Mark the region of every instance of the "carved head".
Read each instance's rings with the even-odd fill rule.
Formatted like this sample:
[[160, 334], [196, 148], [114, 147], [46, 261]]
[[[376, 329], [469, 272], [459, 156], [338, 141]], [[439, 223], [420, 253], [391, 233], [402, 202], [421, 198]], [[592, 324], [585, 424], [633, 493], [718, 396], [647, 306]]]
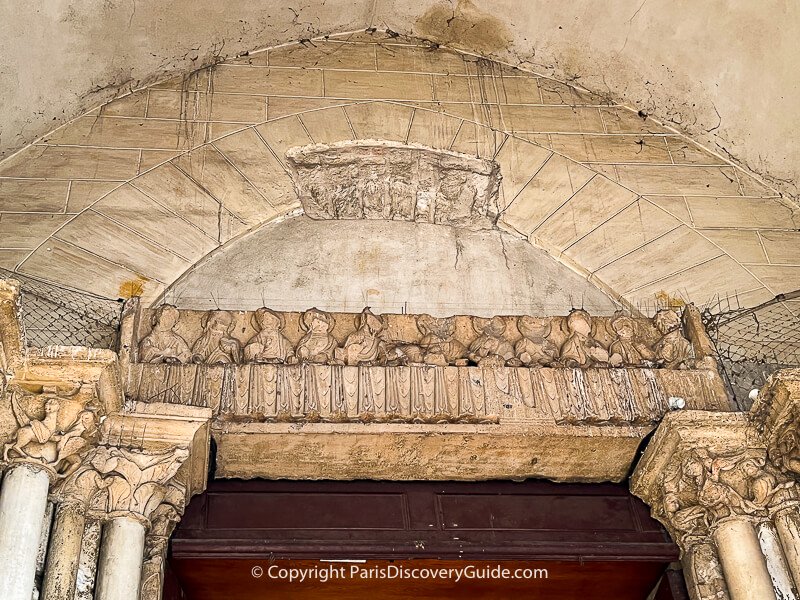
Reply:
[[619, 315], [611, 320], [611, 329], [617, 334], [620, 339], [628, 340], [633, 338], [634, 334], [634, 321], [630, 317], [623, 315]]
[[679, 329], [681, 325], [681, 319], [675, 311], [668, 309], [662, 309], [657, 312], [653, 319], [653, 323], [663, 336], [668, 333]]
[[551, 322], [546, 319], [539, 318], [528, 316], [520, 316], [517, 321], [517, 326], [520, 332], [525, 338], [532, 339], [544, 339], [551, 333]]
[[422, 314], [417, 317], [417, 323], [418, 329], [422, 332], [423, 336], [431, 335], [441, 339], [446, 339], [452, 336], [454, 332], [455, 324], [453, 318], [436, 318], [426, 314]]
[[284, 327], [284, 321], [283, 316], [268, 308], [263, 307], [256, 310], [251, 320], [252, 323], [255, 328], [261, 330], [276, 330], [281, 331]]
[[303, 331], [309, 331], [316, 334], [327, 334], [334, 328], [335, 321], [332, 315], [316, 308], [311, 308], [303, 313], [300, 321], [300, 325]]
[[153, 315], [151, 319], [151, 323], [154, 329], [167, 330], [172, 330], [179, 320], [180, 315], [177, 309], [171, 305], [165, 304], [158, 308]]
[[473, 329], [478, 333], [493, 337], [497, 337], [502, 336], [506, 329], [506, 325], [504, 319], [498, 316], [495, 316], [490, 319], [488, 319], [477, 317], [473, 317], [472, 322]]
[[590, 335], [592, 326], [590, 314], [582, 309], [573, 309], [569, 314], [567, 318], [567, 326], [569, 331], [575, 333], [579, 333], [587, 336]]
[[233, 317], [228, 311], [216, 310], [205, 313], [201, 321], [201, 325], [206, 331], [229, 332], [233, 324]]
[[365, 307], [361, 314], [356, 319], [356, 325], [358, 329], [364, 328], [368, 330], [370, 333], [375, 334], [383, 330], [385, 326], [382, 319], [372, 313], [369, 307]]
[[51, 397], [46, 400], [44, 407], [46, 414], [58, 413], [60, 406], [60, 402], [58, 398], [54, 397]]

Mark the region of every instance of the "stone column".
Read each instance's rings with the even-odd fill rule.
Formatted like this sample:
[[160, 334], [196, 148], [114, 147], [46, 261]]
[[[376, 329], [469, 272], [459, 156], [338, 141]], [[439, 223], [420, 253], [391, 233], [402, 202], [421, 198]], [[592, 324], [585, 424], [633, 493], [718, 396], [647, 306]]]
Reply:
[[762, 552], [765, 557], [768, 570], [778, 597], [782, 600], [799, 600], [798, 592], [781, 544], [780, 539], [773, 521], [765, 521], [758, 524], [757, 529]]
[[131, 515], [114, 517], [104, 525], [103, 529], [98, 570], [95, 600], [138, 600], [144, 552], [145, 528], [142, 520]]
[[800, 509], [794, 506], [792, 509], [780, 512], [774, 516], [774, 523], [786, 561], [786, 563], [794, 581], [796, 587], [800, 588]]
[[717, 523], [713, 532], [713, 539], [716, 545], [731, 600], [765, 600], [777, 598], [754, 524], [748, 518], [736, 517], [722, 520]]
[[0, 491], [0, 597], [4, 600], [30, 600], [33, 591], [36, 569], [36, 562], [43, 520], [47, 507], [47, 502], [50, 480], [49, 474], [45, 468], [25, 463], [18, 463], [11, 466], [5, 473]]
[[664, 524], [681, 549], [688, 589], [693, 600], [767, 600], [771, 599], [796, 600], [796, 589], [789, 575], [789, 566], [770, 520], [771, 515], [789, 505], [795, 505], [800, 497], [800, 486], [769, 461], [766, 449], [748, 415], [740, 413], [715, 413], [695, 411], [680, 411], [666, 416], [644, 453], [631, 479], [631, 490], [651, 506], [653, 516]]
[[43, 600], [72, 600], [75, 592], [77, 574], [86, 520], [86, 508], [83, 503], [76, 501], [65, 501], [58, 503], [47, 555], [42, 596]]

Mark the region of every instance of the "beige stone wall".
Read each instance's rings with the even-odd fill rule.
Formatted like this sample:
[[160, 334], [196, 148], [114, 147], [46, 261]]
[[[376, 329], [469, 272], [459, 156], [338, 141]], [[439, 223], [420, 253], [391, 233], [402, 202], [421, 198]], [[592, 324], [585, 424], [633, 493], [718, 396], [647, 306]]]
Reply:
[[378, 33], [349, 35], [260, 52], [141, 90], [89, 113], [0, 164], [1, 266], [114, 297], [141, 289], [150, 301], [211, 251], [265, 223], [294, 214], [300, 207], [284, 156], [291, 146], [370, 138], [416, 143], [497, 160], [502, 172], [500, 229], [529, 240], [609, 293], [639, 305], [667, 295], [703, 303], [719, 295], [736, 294], [748, 305], [800, 286], [797, 216], [790, 205], [753, 177], [669, 130], [597, 95], [528, 73], [410, 40]]
[[151, 83], [171, 72], [186, 72], [249, 49], [373, 26], [421, 36], [564, 79], [571, 79], [666, 121], [774, 179], [787, 192], [797, 195], [798, 146], [794, 136], [800, 116], [790, 103], [798, 91], [797, 7], [782, 1], [697, 3], [690, 0], [654, 3], [637, 0], [605, 0], [600, 7], [592, 0], [555, 3], [547, 0], [440, 1], [426, 0], [309, 0], [299, 3], [229, 1], [183, 0], [157, 4], [111, 0], [64, 1], [7, 4], [0, 9], [0, 53], [4, 65], [0, 72], [0, 155], [23, 146], [57, 125], [131, 88]]

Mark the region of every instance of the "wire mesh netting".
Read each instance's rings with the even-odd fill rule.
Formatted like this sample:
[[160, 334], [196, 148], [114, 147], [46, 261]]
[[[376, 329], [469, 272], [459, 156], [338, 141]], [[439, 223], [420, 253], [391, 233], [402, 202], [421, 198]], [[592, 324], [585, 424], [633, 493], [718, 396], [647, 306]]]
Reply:
[[94, 348], [117, 349], [122, 302], [81, 291], [73, 290], [0, 268], [0, 279], [15, 279], [21, 283], [21, 324], [26, 345], [30, 347], [44, 347], [54, 345], [81, 346]]
[[740, 307], [737, 302], [729, 300], [704, 310], [704, 321], [709, 334], [716, 345], [721, 368], [741, 409], [748, 409], [752, 401], [748, 398], [751, 390], [761, 388], [771, 374], [781, 368], [800, 367], [800, 289], [793, 292], [779, 295], [771, 300], [750, 308]]

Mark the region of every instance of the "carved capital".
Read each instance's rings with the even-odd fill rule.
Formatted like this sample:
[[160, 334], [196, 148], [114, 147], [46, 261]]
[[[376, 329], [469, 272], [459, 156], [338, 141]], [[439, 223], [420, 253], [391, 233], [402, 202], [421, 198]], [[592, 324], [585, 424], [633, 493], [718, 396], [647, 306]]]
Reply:
[[651, 506], [653, 515], [665, 525], [684, 552], [698, 543], [706, 543], [714, 529], [731, 518], [746, 518], [757, 522], [798, 503], [800, 492], [797, 483], [769, 461], [767, 451], [757, 431], [746, 414], [687, 411], [667, 415], [646, 450], [631, 480], [631, 490]]
[[11, 464], [23, 462], [45, 468], [56, 481], [67, 478], [79, 468], [82, 458], [99, 439], [99, 424], [100, 408], [97, 404], [92, 386], [78, 386], [71, 389], [65, 389], [55, 386], [42, 388], [40, 392], [32, 392], [28, 389], [15, 384], [7, 388], [2, 408], [8, 412], [5, 423], [9, 432], [2, 449], [2, 464]]
[[753, 421], [764, 441], [769, 458], [775, 466], [796, 478], [800, 478], [800, 369], [784, 369], [773, 374], [760, 392], [751, 410]]

